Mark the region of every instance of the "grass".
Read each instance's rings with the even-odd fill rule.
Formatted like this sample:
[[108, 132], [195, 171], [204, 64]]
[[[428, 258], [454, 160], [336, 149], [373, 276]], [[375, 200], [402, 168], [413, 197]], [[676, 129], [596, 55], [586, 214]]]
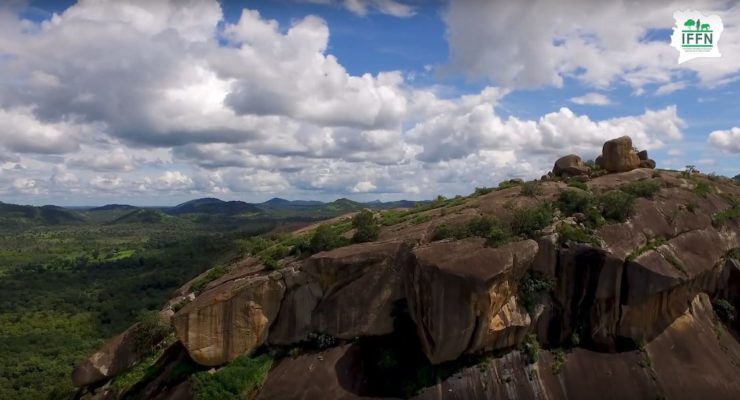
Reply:
[[714, 190], [712, 186], [710, 186], [707, 182], [703, 181], [696, 181], [693, 191], [694, 191], [694, 193], [703, 198], [705, 198], [710, 194], [714, 192]]
[[201, 293], [209, 283], [217, 279], [226, 274], [230, 270], [224, 266], [217, 266], [212, 269], [204, 276], [195, 281], [191, 285], [189, 289], [197, 295]]
[[734, 221], [740, 219], [740, 207], [736, 206], [717, 213], [712, 218], [714, 226], [720, 228], [725, 226], [729, 224], [729, 222]]
[[273, 359], [266, 355], [256, 357], [241, 356], [214, 373], [200, 372], [191, 376], [195, 400], [228, 400], [249, 399], [262, 386], [273, 363]]
[[651, 250], [655, 250], [666, 243], [666, 240], [663, 238], [656, 238], [650, 240], [645, 244], [636, 248], [628, 255], [627, 259], [631, 261], [636, 259], [641, 255]]
[[656, 193], [660, 190], [661, 186], [659, 182], [647, 180], [643, 180], [624, 184], [619, 188], [624, 192], [630, 194], [636, 197], [640, 197], [645, 198], [652, 199]]
[[584, 191], [588, 191], [589, 190], [587, 184], [584, 182], [576, 180], [572, 180], [568, 181], [567, 186], [577, 188]]
[[530, 181], [522, 184], [521, 186], [520, 193], [525, 196], [534, 197], [542, 194], [543, 190], [540, 183], [534, 181]]
[[601, 247], [601, 241], [590, 232], [583, 228], [566, 224], [561, 224], [558, 230], [559, 238], [560, 243], [571, 242], [590, 244], [595, 247]]
[[558, 347], [553, 353], [553, 358], [552, 371], [554, 375], [558, 375], [562, 370], [564, 366], [566, 359], [566, 354], [564, 350]]

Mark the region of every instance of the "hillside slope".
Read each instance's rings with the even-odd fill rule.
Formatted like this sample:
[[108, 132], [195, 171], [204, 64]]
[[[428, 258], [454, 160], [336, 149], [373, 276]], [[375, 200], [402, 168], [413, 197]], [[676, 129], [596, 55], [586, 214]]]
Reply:
[[[368, 221], [340, 219], [309, 232], [250, 243], [251, 258], [204, 274], [184, 286], [161, 312], [174, 328], [166, 351], [152, 352], [131, 338], [144, 329], [139, 324], [113, 339], [74, 371], [74, 382], [96, 398], [226, 398], [247, 393], [259, 399], [411, 398], [426, 399], [548, 399], [631, 398], [644, 399], [740, 398], [740, 363], [739, 320], [735, 310], [740, 304], [740, 189], [733, 180], [684, 172], [653, 170], [655, 162], [633, 151], [628, 137], [607, 142], [595, 168], [587, 167], [575, 155], [559, 158], [550, 174], [535, 182], [504, 181], [498, 189], [481, 188], [469, 197], [438, 201], [406, 211], [391, 210], [374, 214], [373, 241], [349, 244]], [[147, 356], [150, 370], [138, 384], [124, 387], [118, 374]], [[187, 364], [189, 373], [172, 373]], [[220, 366], [214, 375], [204, 371]]]

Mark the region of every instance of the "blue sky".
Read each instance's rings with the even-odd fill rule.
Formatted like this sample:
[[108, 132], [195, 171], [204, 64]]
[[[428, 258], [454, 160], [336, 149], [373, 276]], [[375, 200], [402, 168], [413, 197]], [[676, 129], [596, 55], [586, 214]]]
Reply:
[[[625, 3], [566, 1], [555, 6], [543, 0], [526, 7], [516, 2], [364, 0], [135, 2], [137, 1], [46, 1], [16, 2], [0, 10], [0, 74], [0, 183], [0, 201], [36, 204], [92, 205], [115, 202], [165, 206], [204, 195], [258, 202], [273, 197], [330, 200], [343, 196], [359, 200], [419, 199], [469, 193], [476, 186], [491, 186], [511, 177], [535, 178], [546, 172], [559, 155], [574, 153], [593, 159], [605, 139], [629, 133], [638, 147], [647, 148], [660, 167], [678, 169], [692, 163], [703, 171], [732, 176], [740, 173], [740, 125], [738, 93], [740, 86], [740, 5], [722, 1]], [[678, 65], [678, 51], [670, 46], [674, 11], [690, 7], [722, 17], [721, 58], [697, 59]]]

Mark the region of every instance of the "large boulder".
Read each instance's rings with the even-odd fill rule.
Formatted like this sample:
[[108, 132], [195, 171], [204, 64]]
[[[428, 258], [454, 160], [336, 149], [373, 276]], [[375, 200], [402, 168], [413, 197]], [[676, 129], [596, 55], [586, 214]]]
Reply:
[[644, 160], [640, 161], [639, 167], [642, 168], [648, 168], [653, 169], [656, 167], [656, 163], [655, 161], [651, 159], [646, 159], [648, 160]]
[[285, 291], [285, 283], [280, 272], [271, 272], [239, 277], [222, 283], [209, 289], [179, 311], [172, 318], [177, 337], [187, 350], [193, 360], [202, 365], [215, 366], [228, 362], [241, 355], [249, 353], [266, 341], [269, 329], [278, 314]]
[[589, 168], [584, 165], [580, 157], [574, 154], [570, 154], [562, 157], [557, 160], [554, 165], [552, 171], [555, 176], [575, 176], [588, 174]]
[[401, 268], [410, 252], [407, 246], [401, 241], [391, 241], [358, 244], [316, 254], [305, 261], [302, 269], [320, 289], [323, 295], [312, 313], [312, 330], [344, 339], [350, 339], [360, 336], [383, 335], [393, 331], [393, 312], [394, 304], [403, 297]]
[[140, 324], [136, 323], [120, 334], [108, 340], [93, 354], [74, 369], [72, 375], [73, 384], [80, 387], [102, 382], [124, 371], [140, 360], [161, 337], [149, 337], [142, 332]]
[[602, 158], [601, 163], [603, 168], [611, 172], [626, 172], [638, 168], [640, 164], [640, 159], [635, 151], [633, 147], [631, 138], [628, 136], [624, 136], [610, 140], [604, 143], [602, 150]]
[[410, 315], [415, 322], [423, 350], [433, 364], [455, 359], [464, 353], [510, 347], [517, 344], [527, 329], [530, 322], [525, 310], [511, 297], [517, 294], [519, 280], [532, 264], [538, 249], [537, 241], [528, 240], [506, 244], [498, 248], [486, 247], [484, 239], [467, 239], [453, 242], [436, 242], [416, 248], [413, 253], [414, 257], [407, 270], [405, 286]]

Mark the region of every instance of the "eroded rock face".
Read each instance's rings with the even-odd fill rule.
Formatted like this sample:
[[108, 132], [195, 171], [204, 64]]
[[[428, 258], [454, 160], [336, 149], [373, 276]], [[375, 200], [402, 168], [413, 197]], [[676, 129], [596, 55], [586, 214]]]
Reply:
[[485, 247], [483, 239], [468, 239], [454, 242], [436, 242], [416, 249], [406, 274], [406, 295], [411, 316], [416, 325], [423, 350], [431, 362], [436, 363], [455, 359], [463, 353], [509, 346], [514, 338], [518, 338], [527, 322], [519, 305], [511, 297], [516, 293], [518, 282], [534, 260], [538, 247], [535, 241], [529, 240], [508, 244], [498, 248]]
[[588, 174], [589, 168], [584, 165], [580, 157], [574, 154], [570, 154], [560, 158], [555, 162], [552, 172], [554, 176], [575, 176]]
[[100, 349], [73, 370], [72, 377], [73, 384], [79, 387], [93, 384], [104, 381], [122, 372], [141, 359], [153, 343], [149, 341], [143, 344], [139, 332], [139, 324], [134, 324], [122, 333], [110, 339], [103, 344]]
[[393, 311], [394, 303], [403, 298], [401, 270], [409, 253], [408, 247], [399, 241], [358, 244], [316, 254], [305, 261], [302, 269], [318, 286], [323, 294], [312, 314], [311, 322], [312, 330], [328, 334], [338, 338], [349, 339], [359, 336], [367, 336], [387, 334], [393, 331]]
[[274, 272], [269, 274], [250, 275], [225, 282], [206, 291], [174, 315], [172, 321], [178, 338], [188, 351], [192, 359], [200, 364], [208, 366], [216, 366], [232, 360], [240, 355], [249, 353], [266, 341], [269, 328], [277, 315], [285, 290], [285, 284], [280, 273]]
[[632, 145], [632, 139], [628, 136], [622, 136], [622, 137], [610, 140], [604, 143], [602, 150], [602, 155], [601, 164], [603, 168], [611, 172], [627, 172], [639, 167], [640, 160]]

